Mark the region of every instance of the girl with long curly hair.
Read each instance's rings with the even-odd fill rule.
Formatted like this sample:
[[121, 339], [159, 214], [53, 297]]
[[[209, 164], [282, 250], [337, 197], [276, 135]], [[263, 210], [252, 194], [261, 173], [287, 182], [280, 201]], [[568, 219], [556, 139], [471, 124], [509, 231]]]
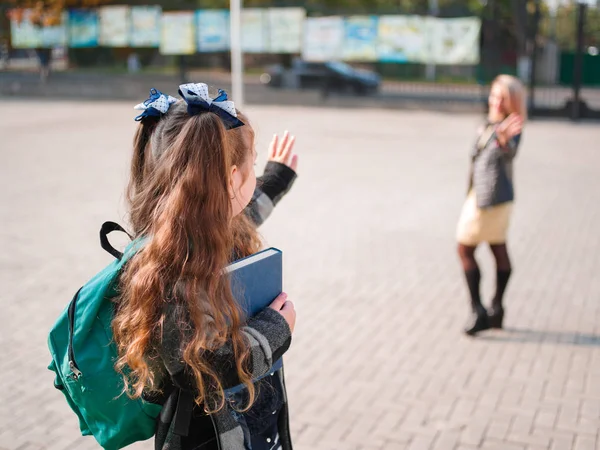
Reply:
[[216, 99], [209, 98], [206, 84], [188, 84], [180, 86], [181, 101], [153, 90], [149, 99], [137, 108], [144, 110], [137, 119], [141, 124], [136, 134], [128, 195], [130, 218], [134, 236], [143, 240], [143, 245], [127, 264], [122, 274], [112, 327], [119, 354], [116, 368], [122, 373], [128, 395], [164, 404], [157, 426], [155, 448], [164, 450], [219, 449], [291, 449], [283, 370], [272, 371], [272, 365], [289, 349], [296, 316], [293, 305], [283, 293], [267, 308], [253, 317], [246, 317], [231, 293], [230, 281], [222, 272], [232, 260], [253, 254], [262, 248], [256, 229], [294, 182], [297, 159], [292, 153], [294, 138], [286, 134], [280, 143], [274, 138], [265, 175], [258, 189], [253, 167], [256, 156], [253, 130], [244, 115], [236, 110], [222, 90]]

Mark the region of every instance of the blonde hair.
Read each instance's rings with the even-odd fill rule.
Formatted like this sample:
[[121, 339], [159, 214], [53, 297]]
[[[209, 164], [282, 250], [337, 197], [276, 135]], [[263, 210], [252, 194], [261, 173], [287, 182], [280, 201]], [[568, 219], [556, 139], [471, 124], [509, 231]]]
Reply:
[[494, 79], [491, 86], [498, 85], [503, 89], [503, 98], [506, 105], [506, 109], [507, 115], [514, 113], [519, 115], [524, 122], [527, 118], [527, 111], [526, 92], [523, 85], [519, 79], [511, 75], [501, 74]]

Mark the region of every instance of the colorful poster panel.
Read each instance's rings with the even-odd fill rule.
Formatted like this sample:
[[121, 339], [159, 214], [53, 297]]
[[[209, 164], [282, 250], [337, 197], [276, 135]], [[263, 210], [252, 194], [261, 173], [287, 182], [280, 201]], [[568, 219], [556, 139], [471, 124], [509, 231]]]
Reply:
[[161, 25], [161, 32], [160, 53], [166, 55], [186, 55], [195, 53], [196, 49], [195, 28], [195, 14], [192, 12], [166, 12], [162, 14]]
[[114, 47], [125, 47], [129, 46], [130, 22], [130, 8], [126, 6], [106, 6], [99, 9], [100, 30], [99, 43], [101, 46]]
[[94, 47], [98, 46], [99, 40], [99, 24], [98, 15], [95, 10], [69, 10], [69, 22], [68, 26], [69, 32], [69, 43], [70, 47], [77, 48]]
[[243, 10], [241, 14], [241, 21], [242, 51], [248, 53], [265, 53], [267, 50], [268, 23], [267, 18], [267, 11], [259, 8], [249, 8]]
[[198, 52], [219, 52], [228, 51], [230, 47], [230, 18], [228, 10], [200, 10], [196, 12], [196, 28]]
[[341, 53], [343, 45], [344, 35], [344, 21], [342, 17], [332, 16], [333, 17], [306, 18], [304, 25], [304, 32], [302, 50], [302, 58], [307, 61], [314, 62], [322, 62], [333, 61], [341, 59]]
[[131, 30], [130, 45], [137, 48], [144, 47], [154, 48], [159, 47], [161, 35], [161, 17], [162, 11], [160, 6], [135, 6], [131, 8]]
[[268, 49], [270, 53], [289, 54], [301, 53], [302, 44], [303, 26], [306, 15], [306, 11], [302, 8], [270, 8], [268, 11], [269, 45]]
[[478, 64], [480, 56], [480, 35], [481, 23], [478, 17], [467, 17], [465, 18], [447, 19], [431, 18], [430, 23], [431, 55], [433, 63], [443, 65], [443, 64], [456, 65], [471, 65]]
[[346, 19], [345, 24], [345, 33], [343, 49], [342, 51], [343, 59], [349, 61], [360, 61], [369, 62], [377, 60], [378, 16], [354, 16]]
[[396, 62], [400, 63], [411, 62], [424, 62], [427, 58], [429, 51], [428, 44], [427, 27], [426, 18], [419, 16], [380, 16], [379, 21], [378, 54], [378, 59], [383, 62]]
[[10, 22], [11, 28], [11, 41], [14, 48], [26, 49], [39, 47], [41, 42], [41, 31], [40, 27], [34, 24], [32, 19], [34, 15], [33, 11], [28, 9], [15, 10], [10, 11], [9, 15], [11, 18]]
[[64, 47], [68, 45], [68, 14], [65, 10], [61, 15], [60, 21], [61, 22], [53, 25], [45, 26], [41, 29], [41, 46], [45, 48]]

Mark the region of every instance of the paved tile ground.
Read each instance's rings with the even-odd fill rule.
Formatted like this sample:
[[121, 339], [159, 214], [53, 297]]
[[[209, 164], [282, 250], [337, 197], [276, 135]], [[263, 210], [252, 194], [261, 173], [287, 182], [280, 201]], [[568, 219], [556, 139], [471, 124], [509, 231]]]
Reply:
[[[467, 340], [460, 332], [467, 310], [466, 293], [455, 253], [454, 230], [466, 186], [467, 154], [479, 117], [396, 111], [257, 107], [249, 109], [264, 151], [271, 133], [291, 129], [297, 134], [302, 176], [262, 231], [269, 243], [285, 250], [286, 287], [297, 306], [299, 316], [293, 346], [286, 359], [295, 448], [301, 450], [405, 449], [414, 450], [590, 450], [600, 448], [600, 219], [600, 127], [596, 124], [536, 122], [529, 123], [516, 169], [518, 199], [509, 241], [515, 270], [507, 295], [508, 329]], [[45, 340], [48, 328], [80, 284], [111, 260], [97, 245], [98, 226], [105, 220], [124, 220], [123, 196], [129, 148], [135, 126], [130, 103], [3, 102], [0, 111], [1, 290], [0, 363], [0, 450], [73, 450], [98, 448], [93, 439], [79, 437], [76, 419], [53, 386]], [[483, 267], [485, 297], [490, 298], [494, 279], [490, 253], [482, 248], [478, 254]], [[152, 449], [151, 443], [141, 443], [135, 449]]]

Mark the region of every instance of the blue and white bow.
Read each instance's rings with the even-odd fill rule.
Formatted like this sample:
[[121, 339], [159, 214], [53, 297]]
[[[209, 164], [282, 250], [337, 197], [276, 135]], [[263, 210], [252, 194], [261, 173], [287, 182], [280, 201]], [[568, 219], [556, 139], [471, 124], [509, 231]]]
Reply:
[[219, 89], [219, 94], [215, 99], [210, 98], [207, 85], [203, 83], [188, 83], [179, 86], [179, 93], [184, 100], [188, 104], [187, 111], [190, 116], [196, 115], [203, 112], [211, 112], [219, 116], [226, 129], [234, 129], [245, 124], [237, 118], [237, 114], [234, 103], [227, 100], [227, 93], [223, 90]]
[[159, 118], [167, 112], [173, 103], [177, 102], [177, 99], [169, 95], [166, 95], [153, 88], [150, 91], [150, 95], [148, 99], [134, 107], [135, 110], [140, 110], [143, 112], [135, 118], [136, 121], [140, 121], [147, 117], [157, 117]]

